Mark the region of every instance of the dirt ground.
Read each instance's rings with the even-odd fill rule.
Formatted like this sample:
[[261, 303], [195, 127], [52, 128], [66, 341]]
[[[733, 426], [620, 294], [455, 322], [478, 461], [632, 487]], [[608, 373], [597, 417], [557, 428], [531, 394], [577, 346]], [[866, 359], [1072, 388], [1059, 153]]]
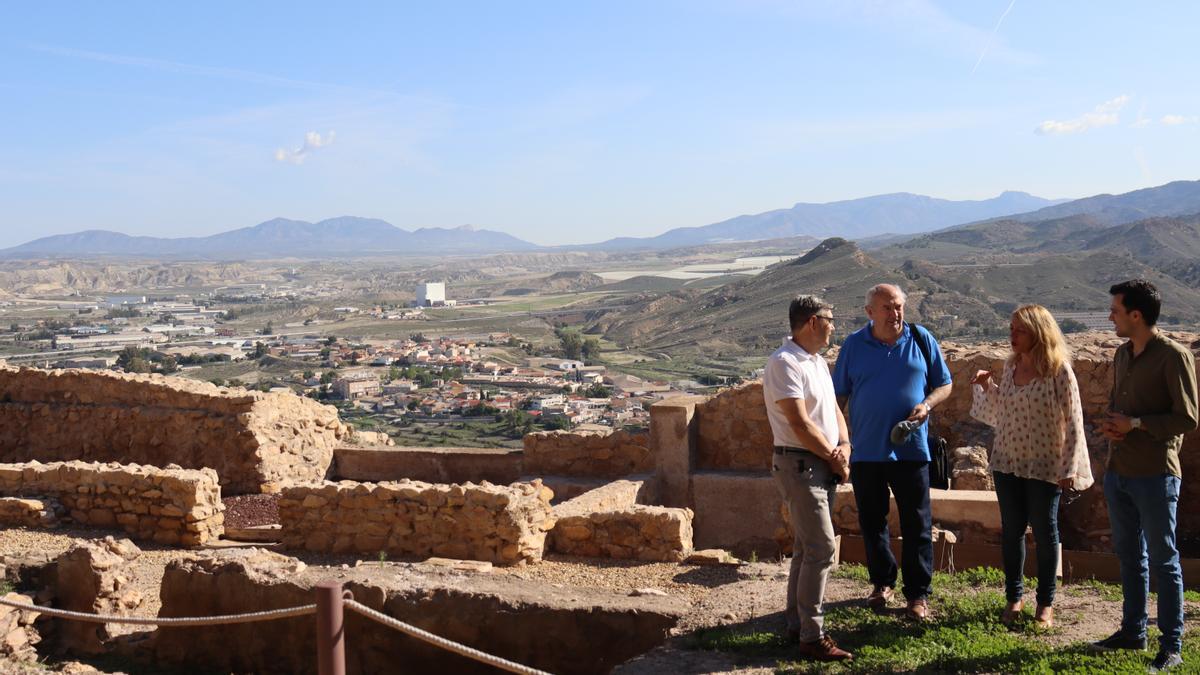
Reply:
[[[744, 631], [782, 632], [787, 570], [786, 562], [762, 562], [732, 566], [698, 566], [669, 563], [643, 563], [552, 556], [541, 563], [509, 568], [495, 568], [489, 573], [539, 581], [558, 586], [582, 586], [632, 594], [641, 589], [651, 589], [686, 598], [693, 607], [676, 628], [666, 644], [618, 668], [622, 674], [662, 673], [773, 672], [778, 658], [755, 660], [721, 653], [686, 649], [688, 635], [699, 629], [730, 625]], [[1091, 640], [1110, 634], [1119, 625], [1120, 602], [1103, 599], [1098, 592], [1075, 593], [1062, 589], [1056, 601], [1057, 630], [1043, 637], [1056, 645]], [[68, 549], [76, 539], [99, 539], [104, 535], [94, 530], [70, 530], [39, 531], [13, 528], [0, 530], [0, 556], [22, 556], [34, 551], [52, 558]], [[155, 617], [159, 608], [158, 588], [165, 565], [175, 557], [190, 556], [193, 552], [142, 546], [144, 552], [132, 570], [130, 585], [140, 591], [145, 601], [135, 614]], [[828, 608], [862, 603], [869, 589], [864, 582], [832, 577], [826, 594]], [[359, 561], [353, 556], [299, 555], [308, 565], [353, 566]], [[1196, 616], [1200, 606], [1189, 602], [1189, 616]], [[1035, 603], [1030, 589], [1025, 603], [1031, 608]], [[936, 616], [936, 604], [931, 609]]]

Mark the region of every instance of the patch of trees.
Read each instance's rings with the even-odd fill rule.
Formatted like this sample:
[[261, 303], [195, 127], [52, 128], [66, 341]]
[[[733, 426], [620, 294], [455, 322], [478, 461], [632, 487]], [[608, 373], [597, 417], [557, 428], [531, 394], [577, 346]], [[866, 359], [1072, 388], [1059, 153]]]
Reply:
[[229, 362], [233, 359], [227, 354], [192, 354], [190, 355], [180, 355], [175, 357], [178, 365], [200, 365], [214, 363]]
[[570, 359], [591, 359], [597, 356], [600, 350], [600, 344], [598, 339], [594, 337], [585, 337], [581, 331], [577, 328], [560, 327], [555, 329], [555, 333], [559, 340], [563, 357]]
[[178, 371], [178, 363], [175, 356], [163, 354], [153, 349], [127, 346], [117, 356], [116, 365], [126, 372], [131, 373], [154, 373], [169, 374]]

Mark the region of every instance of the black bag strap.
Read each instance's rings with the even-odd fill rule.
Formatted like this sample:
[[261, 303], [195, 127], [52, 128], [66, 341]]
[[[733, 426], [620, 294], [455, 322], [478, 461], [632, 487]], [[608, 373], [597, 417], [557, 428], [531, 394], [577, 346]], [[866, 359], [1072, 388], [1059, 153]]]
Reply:
[[926, 374], [925, 395], [927, 396], [932, 390], [929, 384], [932, 367], [932, 361], [931, 348], [924, 337], [918, 329], [917, 323], [907, 323], [912, 334], [924, 359], [926, 367]]

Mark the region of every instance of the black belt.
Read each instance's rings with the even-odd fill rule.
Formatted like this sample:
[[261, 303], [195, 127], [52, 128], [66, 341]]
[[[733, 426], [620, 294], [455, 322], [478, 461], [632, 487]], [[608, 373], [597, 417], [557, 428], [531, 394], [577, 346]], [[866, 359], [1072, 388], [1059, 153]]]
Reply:
[[787, 454], [805, 454], [811, 455], [815, 454], [806, 449], [788, 446], [774, 446], [774, 450], [776, 453]]

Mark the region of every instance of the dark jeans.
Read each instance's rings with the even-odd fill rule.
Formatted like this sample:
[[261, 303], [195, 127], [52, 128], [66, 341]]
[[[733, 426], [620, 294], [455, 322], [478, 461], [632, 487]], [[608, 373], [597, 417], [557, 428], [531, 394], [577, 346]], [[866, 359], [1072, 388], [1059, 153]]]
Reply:
[[903, 461], [857, 462], [852, 464], [851, 477], [870, 579], [874, 587], [895, 587], [897, 579], [897, 563], [891, 549], [888, 516], [890, 508], [889, 488], [895, 497], [903, 541], [901, 568], [903, 579], [903, 594], [910, 601], [929, 597], [932, 590], [933, 555], [929, 473], [929, 462]]
[[1051, 606], [1055, 598], [1057, 570], [1059, 561], [1059, 536], [1057, 518], [1061, 489], [1058, 485], [1040, 480], [1019, 477], [1009, 473], [993, 472], [995, 487], [1002, 523], [1002, 552], [1007, 600], [1011, 603], [1021, 599], [1023, 592], [1023, 573], [1026, 553], [1025, 534], [1027, 525], [1032, 528], [1037, 548], [1037, 602], [1039, 606]]
[[1155, 575], [1158, 594], [1158, 626], [1161, 630], [1160, 647], [1166, 651], [1180, 652], [1184, 623], [1182, 578], [1180, 560], [1176, 545], [1176, 513], [1181, 479], [1167, 474], [1147, 477], [1125, 477], [1109, 471], [1105, 473], [1104, 490], [1110, 518], [1114, 552], [1119, 559], [1124, 600], [1121, 631], [1129, 637], [1142, 637], [1146, 635], [1149, 572]]

